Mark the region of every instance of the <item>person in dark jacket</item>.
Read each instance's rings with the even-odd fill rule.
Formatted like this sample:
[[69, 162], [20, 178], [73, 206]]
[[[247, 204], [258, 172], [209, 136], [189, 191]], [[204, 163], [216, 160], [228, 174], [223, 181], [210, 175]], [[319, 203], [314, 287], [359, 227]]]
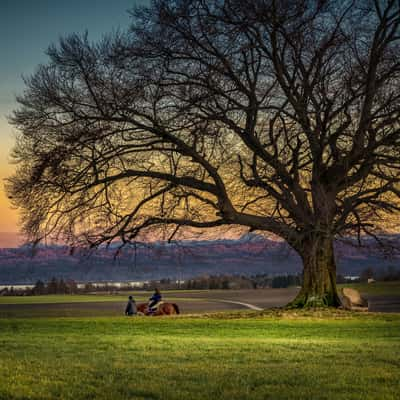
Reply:
[[155, 288], [155, 290], [154, 294], [150, 297], [148, 307], [149, 313], [151, 313], [155, 312], [159, 303], [161, 302], [162, 298], [161, 294], [158, 288]]
[[136, 303], [132, 296], [129, 296], [127, 305], [125, 311], [125, 315], [129, 316], [136, 315], [137, 313]]

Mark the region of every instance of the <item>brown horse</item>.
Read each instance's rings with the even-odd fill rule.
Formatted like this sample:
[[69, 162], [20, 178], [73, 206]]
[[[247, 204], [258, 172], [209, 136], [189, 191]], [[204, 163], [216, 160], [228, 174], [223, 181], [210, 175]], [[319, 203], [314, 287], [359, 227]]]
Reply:
[[169, 315], [180, 314], [180, 311], [178, 306], [174, 303], [169, 303], [163, 302], [158, 306], [157, 310], [153, 313], [149, 313], [148, 304], [146, 303], [142, 303], [138, 305], [137, 306], [137, 312], [146, 315], [160, 316], [165, 315]]

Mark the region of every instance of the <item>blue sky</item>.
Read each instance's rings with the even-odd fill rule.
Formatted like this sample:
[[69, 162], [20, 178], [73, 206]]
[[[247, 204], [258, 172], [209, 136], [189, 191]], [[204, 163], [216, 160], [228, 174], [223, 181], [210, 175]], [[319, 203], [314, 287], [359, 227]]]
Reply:
[[[23, 90], [23, 84], [21, 76], [31, 74], [39, 63], [46, 62], [45, 51], [50, 44], [58, 41], [59, 37], [74, 32], [83, 32], [87, 29], [90, 39], [94, 40], [99, 39], [103, 34], [118, 28], [125, 28], [131, 23], [127, 10], [132, 8], [137, 4], [149, 3], [147, 0], [5, 0], [0, 0], [0, 179], [2, 180], [12, 172], [12, 166], [8, 165], [9, 153], [14, 141], [14, 135], [13, 128], [8, 125], [6, 116], [16, 107], [15, 96]], [[4, 194], [2, 181], [0, 189], [0, 231], [16, 231], [16, 212], [11, 210]]]
[[139, 1], [131, 0], [70, 0], [66, 1], [58, 0], [0, 0], [0, 85], [1, 106], [13, 104], [13, 97], [9, 95], [19, 91], [22, 85], [21, 74], [28, 74], [33, 71], [36, 65], [46, 59], [44, 53], [49, 44], [57, 41], [59, 37], [72, 32], [84, 32], [87, 28], [90, 38], [95, 39], [117, 27], [127, 27], [129, 23], [129, 16], [126, 11], [132, 8]]

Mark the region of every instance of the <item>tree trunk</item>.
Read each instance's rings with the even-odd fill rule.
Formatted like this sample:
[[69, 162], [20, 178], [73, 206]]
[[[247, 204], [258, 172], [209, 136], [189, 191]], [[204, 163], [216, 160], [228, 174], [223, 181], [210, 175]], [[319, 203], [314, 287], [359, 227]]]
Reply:
[[314, 238], [304, 241], [300, 247], [296, 246], [303, 262], [303, 282], [301, 290], [293, 301], [287, 305], [290, 308], [315, 307], [339, 307], [341, 302], [337, 292], [336, 281], [336, 267], [333, 246], [333, 239], [325, 237], [314, 237]]

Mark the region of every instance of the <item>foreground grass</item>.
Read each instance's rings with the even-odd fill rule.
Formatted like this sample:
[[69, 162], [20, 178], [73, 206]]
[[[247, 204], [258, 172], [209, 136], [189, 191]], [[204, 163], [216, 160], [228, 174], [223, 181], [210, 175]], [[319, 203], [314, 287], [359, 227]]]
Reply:
[[260, 314], [251, 312], [195, 317], [161, 318], [126, 318], [0, 319], [0, 399], [215, 399], [397, 399], [400, 392], [400, 315], [384, 315], [314, 312], [294, 313], [279, 311]]

